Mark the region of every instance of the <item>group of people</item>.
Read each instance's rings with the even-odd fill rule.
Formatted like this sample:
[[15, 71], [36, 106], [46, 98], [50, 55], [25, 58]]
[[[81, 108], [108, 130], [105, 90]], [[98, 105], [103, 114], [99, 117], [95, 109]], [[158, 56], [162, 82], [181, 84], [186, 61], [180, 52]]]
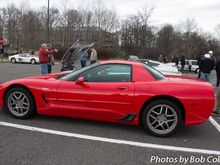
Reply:
[[[203, 80], [207, 81], [211, 83], [212, 81], [212, 79], [210, 77], [211, 71], [215, 70], [216, 72], [217, 81], [216, 82], [216, 87], [219, 87], [220, 71], [220, 59], [216, 60], [216, 59], [213, 54], [213, 51], [210, 50], [207, 54], [201, 55], [199, 59], [198, 58], [199, 69], [199, 73], [198, 78], [202, 79]], [[219, 115], [220, 113], [220, 88], [217, 92], [216, 97], [216, 104], [213, 113]]]
[[158, 57], [158, 61], [162, 63], [167, 63], [168, 61], [168, 60], [167, 56], [163, 56], [162, 54]]
[[[39, 60], [41, 69], [41, 74], [47, 74], [51, 73], [52, 69], [52, 65], [54, 65], [54, 58], [53, 54], [59, 51], [57, 50], [59, 49], [52, 49], [52, 45], [50, 44], [43, 43], [38, 51]], [[80, 58], [81, 68], [86, 67], [87, 60], [89, 56], [88, 53], [89, 51], [90, 53], [90, 64], [93, 64], [97, 62], [97, 52], [93, 47], [91, 48], [84, 48], [81, 53]]]
[[88, 51], [91, 52], [90, 55], [90, 64], [93, 64], [97, 62], [97, 52], [93, 47], [88, 50], [88, 48], [84, 48], [81, 55], [80, 56], [81, 67], [84, 68], [82, 67], [86, 67], [86, 63], [89, 56], [88, 53]]

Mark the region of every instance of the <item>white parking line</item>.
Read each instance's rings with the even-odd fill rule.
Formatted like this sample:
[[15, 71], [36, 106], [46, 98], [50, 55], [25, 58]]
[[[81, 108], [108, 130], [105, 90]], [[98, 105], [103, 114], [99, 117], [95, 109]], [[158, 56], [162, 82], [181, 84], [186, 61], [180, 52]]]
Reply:
[[81, 139], [97, 141], [109, 143], [120, 144], [130, 145], [133, 146], [147, 148], [160, 149], [165, 150], [176, 151], [192, 153], [206, 154], [209, 155], [220, 155], [220, 151], [212, 150], [201, 149], [193, 148], [180, 147], [164, 145], [155, 144], [138, 142], [123, 140], [106, 138], [95, 136], [86, 135], [74, 133], [59, 131], [48, 129], [41, 128], [28, 126], [17, 124], [10, 123], [4, 122], [0, 122], [0, 126], [5, 126], [15, 128], [32, 131], [36, 132], [40, 132], [50, 134], [76, 138]]
[[175, 151], [186, 152], [191, 153], [195, 153], [211, 155], [220, 155], [220, 151], [212, 150], [201, 149], [191, 148], [180, 147], [164, 145], [155, 144], [138, 142], [123, 140], [107, 138], [100, 137], [87, 135], [74, 133], [59, 131], [48, 129], [41, 128], [28, 126], [10, 123], [4, 122], [0, 122], [0, 126], [4, 126], [16, 128], [26, 130], [37, 132], [41, 132], [44, 133], [57, 135], [69, 137], [72, 137], [80, 139], [90, 140], [104, 142], [108, 143], [121, 144], [134, 146], [138, 147], [149, 148], [166, 150]]
[[218, 131], [220, 132], [220, 125], [211, 117], [210, 116], [209, 120]]

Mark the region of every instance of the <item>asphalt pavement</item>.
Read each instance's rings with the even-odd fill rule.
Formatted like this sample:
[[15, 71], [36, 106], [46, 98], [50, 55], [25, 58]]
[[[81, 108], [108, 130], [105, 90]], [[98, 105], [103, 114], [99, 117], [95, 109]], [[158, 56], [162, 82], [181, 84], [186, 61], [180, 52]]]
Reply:
[[[68, 165], [94, 165], [125, 165], [136, 165], [161, 164], [185, 164], [201, 164], [220, 164], [220, 129], [220, 118], [213, 117], [215, 123], [208, 121], [201, 125], [186, 127], [182, 127], [177, 133], [170, 137], [166, 138], [156, 138], [146, 133], [142, 128], [133, 126], [85, 120], [57, 117], [39, 116], [39, 115], [27, 120], [17, 120], [12, 118], [2, 111], [0, 111], [0, 165], [20, 165], [27, 164], [46, 165], [50, 164], [57, 165], [63, 164]], [[5, 82], [17, 78], [40, 74], [40, 65], [0, 63], [0, 82]], [[62, 65], [54, 65], [53, 72], [59, 71]], [[197, 76], [192, 74], [187, 76]]]

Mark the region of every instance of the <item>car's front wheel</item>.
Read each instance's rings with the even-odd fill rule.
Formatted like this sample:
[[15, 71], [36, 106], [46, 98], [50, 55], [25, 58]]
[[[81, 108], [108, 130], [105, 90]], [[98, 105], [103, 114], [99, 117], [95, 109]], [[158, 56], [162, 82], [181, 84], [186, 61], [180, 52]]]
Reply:
[[6, 110], [12, 117], [20, 119], [23, 119], [31, 117], [34, 113], [34, 100], [31, 94], [25, 89], [20, 87], [16, 87], [14, 88], [13, 88], [6, 93], [5, 100], [5, 108]]
[[158, 100], [153, 102], [152, 102], [146, 106], [143, 113], [141, 118], [142, 124], [146, 131], [155, 136], [164, 137], [168, 136], [174, 133], [178, 128], [181, 124], [182, 120], [182, 117], [181, 112], [178, 106], [170, 101], [166, 100]]

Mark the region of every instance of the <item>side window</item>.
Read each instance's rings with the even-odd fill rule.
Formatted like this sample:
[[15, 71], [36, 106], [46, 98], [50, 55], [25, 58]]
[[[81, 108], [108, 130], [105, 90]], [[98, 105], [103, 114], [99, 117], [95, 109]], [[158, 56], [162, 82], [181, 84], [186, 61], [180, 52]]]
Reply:
[[28, 55], [24, 54], [19, 55], [22, 57], [28, 57], [26, 56]]
[[27, 58], [30, 58], [30, 55], [29, 54], [25, 54]]
[[153, 62], [151, 62], [149, 61], [148, 65], [153, 66], [158, 66], [160, 64]]
[[91, 69], [79, 75], [79, 77], [83, 76], [87, 82], [130, 82], [131, 80], [131, 65], [117, 64], [107, 64], [105, 65], [101, 65]]
[[198, 62], [196, 61], [192, 61], [192, 65], [198, 65]]

